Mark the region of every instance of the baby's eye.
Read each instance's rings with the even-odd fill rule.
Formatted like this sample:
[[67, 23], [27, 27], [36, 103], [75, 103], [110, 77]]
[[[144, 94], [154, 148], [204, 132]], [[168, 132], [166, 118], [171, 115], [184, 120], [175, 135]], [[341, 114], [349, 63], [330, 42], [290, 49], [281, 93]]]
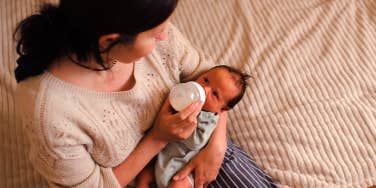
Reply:
[[209, 82], [210, 81], [206, 78], [204, 78], [204, 83], [208, 84]]
[[213, 91], [213, 95], [216, 97], [218, 97], [218, 93], [215, 91]]

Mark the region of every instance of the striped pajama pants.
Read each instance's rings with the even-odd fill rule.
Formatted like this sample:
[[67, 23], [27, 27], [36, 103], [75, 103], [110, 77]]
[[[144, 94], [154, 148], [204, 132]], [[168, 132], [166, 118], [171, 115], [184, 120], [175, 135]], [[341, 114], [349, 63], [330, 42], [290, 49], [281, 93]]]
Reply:
[[255, 163], [248, 155], [248, 154], [230, 141], [228, 141], [228, 147], [225, 154], [224, 160], [216, 180], [209, 184], [208, 188], [266, 188], [277, 187], [270, 176], [267, 175], [263, 170], [258, 167]]

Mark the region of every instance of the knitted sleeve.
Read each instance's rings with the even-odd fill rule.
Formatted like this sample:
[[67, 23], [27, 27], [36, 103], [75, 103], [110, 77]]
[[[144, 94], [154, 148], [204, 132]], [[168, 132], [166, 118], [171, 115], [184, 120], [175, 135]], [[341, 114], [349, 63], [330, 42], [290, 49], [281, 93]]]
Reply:
[[111, 168], [102, 167], [95, 162], [89, 153], [90, 148], [93, 142], [89, 135], [72, 120], [67, 113], [72, 108], [72, 104], [68, 100], [63, 105], [61, 100], [51, 99], [47, 98], [53, 95], [46, 95], [47, 91], [31, 88], [35, 86], [30, 85], [23, 87], [21, 83], [17, 90], [16, 100], [18, 104], [25, 106], [20, 111], [25, 134], [30, 142], [29, 157], [34, 167], [48, 182], [51, 187], [103, 188], [106, 187], [120, 188], [121, 187], [113, 173]]
[[119, 188], [121, 187], [113, 173], [111, 168], [101, 167], [93, 161], [83, 145], [69, 146], [63, 147], [59, 146], [48, 149], [45, 145], [41, 144], [40, 147], [36, 147], [30, 151], [31, 153], [30, 158], [33, 165], [43, 176], [48, 182], [51, 187], [65, 187], [88, 188]]

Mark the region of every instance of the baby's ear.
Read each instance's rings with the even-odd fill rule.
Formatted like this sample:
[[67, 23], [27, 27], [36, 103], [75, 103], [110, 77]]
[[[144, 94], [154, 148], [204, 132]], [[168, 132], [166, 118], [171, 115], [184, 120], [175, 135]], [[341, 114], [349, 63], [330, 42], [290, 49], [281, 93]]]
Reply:
[[228, 111], [230, 110], [230, 108], [226, 106], [221, 108], [221, 112]]

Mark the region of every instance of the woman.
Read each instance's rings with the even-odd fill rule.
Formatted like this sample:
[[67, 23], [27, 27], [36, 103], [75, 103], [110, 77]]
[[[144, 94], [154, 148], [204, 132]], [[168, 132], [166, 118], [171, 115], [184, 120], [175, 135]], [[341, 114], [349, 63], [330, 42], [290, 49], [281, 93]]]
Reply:
[[[93, 0], [61, 0], [58, 6], [46, 5], [42, 8], [40, 14], [32, 15], [21, 22], [17, 29], [18, 39], [17, 51], [20, 56], [17, 61], [18, 65], [15, 72], [18, 85], [16, 98], [18, 106], [22, 106], [20, 113], [28, 137], [31, 143], [29, 153], [32, 164], [51, 186], [58, 187], [70, 186], [79, 187], [123, 187], [130, 184], [159, 151], [170, 142], [187, 138], [195, 128], [197, 115], [203, 103], [196, 102], [177, 114], [172, 114], [167, 100], [163, 103], [163, 99], [171, 86], [179, 82], [191, 79], [211, 66], [179, 33], [168, 21], [176, 6], [178, 0], [109, 0], [105, 1]], [[221, 114], [219, 124], [206, 148], [199, 153], [186, 168], [176, 175], [175, 181], [182, 179], [193, 170], [195, 174], [195, 187], [204, 187], [215, 179], [225, 156], [226, 146], [226, 114]], [[260, 177], [269, 180], [262, 172]]]

